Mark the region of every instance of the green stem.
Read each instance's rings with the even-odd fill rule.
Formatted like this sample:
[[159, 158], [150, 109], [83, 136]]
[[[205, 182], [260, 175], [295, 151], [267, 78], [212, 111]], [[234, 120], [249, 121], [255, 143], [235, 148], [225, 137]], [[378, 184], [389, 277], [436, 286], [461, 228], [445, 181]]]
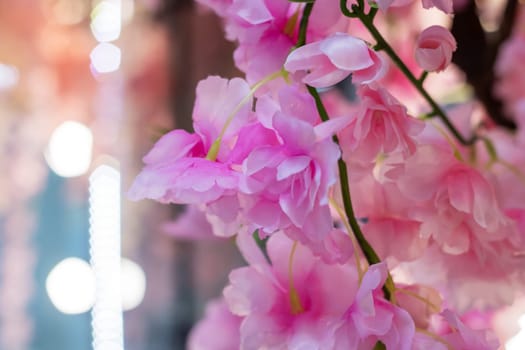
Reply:
[[313, 8], [314, 3], [313, 2], [311, 3], [307, 3], [304, 8], [300, 23], [298, 40], [296, 46], [297, 48], [306, 44], [306, 38], [308, 23], [309, 18]]
[[[460, 133], [448, 118], [443, 110], [429, 94], [423, 86], [424, 79], [417, 79], [414, 75], [396, 53], [373, 24], [373, 18], [364, 13], [363, 7], [353, 4], [350, 12], [346, 6], [346, 0], [340, 0], [340, 7], [346, 9], [342, 13], [349, 17], [356, 17], [360, 20], [370, 33], [377, 43], [374, 49], [384, 51], [418, 91], [428, 103], [432, 109], [431, 115], [435, 115], [440, 119], [459, 142], [466, 146], [474, 144], [478, 140], [478, 136], [474, 135], [467, 139]], [[348, 16], [347, 13], [351, 14]]]
[[372, 7], [369, 12], [368, 15], [368, 16], [372, 21], [377, 13], [378, 9], [377, 7]]
[[374, 350], [386, 350], [386, 347], [383, 343], [379, 341], [374, 347]]
[[428, 75], [428, 71], [423, 71], [423, 72], [418, 80], [421, 84], [423, 84]]
[[[370, 265], [381, 262], [376, 252], [366, 239], [363, 234], [355, 216], [351, 199], [348, 174], [346, 164], [341, 157], [338, 161], [338, 167], [342, 194], [345, 213], [359, 245], [365, 257]], [[304, 45], [306, 41], [306, 35], [309, 17], [311, 13], [314, 3], [310, 3], [305, 6], [300, 24], [299, 39], [297, 47]], [[321, 119], [324, 123], [330, 119], [320, 96], [316, 89], [308, 85], [306, 85], [309, 92], [315, 100], [316, 106]], [[391, 301], [394, 297], [393, 292], [395, 287], [392, 277], [388, 271], [387, 279], [383, 287], [383, 292], [386, 299]], [[339, 147], [339, 140], [335, 134], [332, 139]]]
[[[373, 248], [366, 239], [360, 227], [355, 214], [352, 203], [349, 185], [349, 178], [346, 164], [342, 158], [339, 158], [338, 165], [339, 176], [344, 209], [351, 228], [362, 251], [366, 259], [370, 265], [382, 262]], [[322, 121], [325, 122], [329, 120], [329, 117], [325, 107], [319, 94], [315, 88], [307, 85], [308, 92], [311, 94], [315, 101], [318, 112]], [[394, 286], [393, 280], [389, 272], [383, 290], [384, 295], [387, 300], [391, 300], [393, 296], [390, 289]], [[339, 145], [339, 141], [337, 135], [333, 135], [333, 139], [336, 144]]]
[[346, 4], [346, 0], [341, 0], [340, 3], [340, 9], [344, 16], [354, 18], [352, 17], [356, 17], [356, 15], [347, 8]]

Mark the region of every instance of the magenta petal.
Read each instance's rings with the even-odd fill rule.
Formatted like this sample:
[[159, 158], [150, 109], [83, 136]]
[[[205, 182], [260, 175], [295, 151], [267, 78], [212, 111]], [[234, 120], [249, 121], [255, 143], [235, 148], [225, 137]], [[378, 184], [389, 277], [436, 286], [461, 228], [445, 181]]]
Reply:
[[182, 157], [188, 154], [200, 141], [200, 139], [198, 135], [188, 133], [184, 130], [176, 129], [164, 135], [160, 138], [149, 152], [143, 159], [144, 163], [149, 164], [171, 161]]

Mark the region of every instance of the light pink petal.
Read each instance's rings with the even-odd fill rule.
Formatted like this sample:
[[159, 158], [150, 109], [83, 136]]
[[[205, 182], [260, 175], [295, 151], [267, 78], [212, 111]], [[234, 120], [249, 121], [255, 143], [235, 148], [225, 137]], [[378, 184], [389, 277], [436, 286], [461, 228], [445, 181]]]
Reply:
[[290, 157], [285, 159], [277, 168], [277, 180], [282, 180], [298, 173], [302, 171], [309, 165], [312, 160], [309, 156], [296, 156], [294, 157]]
[[384, 58], [380, 55], [372, 51], [371, 57], [374, 62], [372, 65], [367, 68], [353, 72], [352, 78], [352, 82], [358, 84], [368, 84], [378, 80], [385, 76], [387, 72], [389, 67]]
[[265, 127], [260, 123], [253, 123], [244, 127], [239, 131], [239, 135], [231, 152], [228, 152], [227, 159], [225, 159], [225, 163], [241, 164], [249, 155], [255, 149], [265, 146], [278, 145], [278, 140], [275, 131]]
[[474, 219], [481, 227], [494, 230], [498, 221], [498, 216], [501, 217], [501, 213], [497, 202], [490, 184], [479, 174], [473, 174], [471, 181], [472, 181], [474, 195], [473, 214]]
[[450, 202], [453, 207], [465, 213], [469, 213], [472, 210], [474, 193], [473, 193], [470, 181], [466, 172], [456, 172], [449, 175], [447, 179], [448, 187], [448, 194], [450, 198]]
[[381, 340], [385, 345], [387, 349], [398, 350], [412, 350], [412, 340], [415, 334], [415, 326], [412, 318], [407, 311], [384, 301], [380, 301], [378, 304], [378, 310], [384, 309], [387, 312], [393, 315], [392, 323], [389, 330], [385, 335], [380, 337]]
[[[269, 349], [284, 350], [283, 344], [286, 344], [288, 333], [288, 325], [285, 323], [275, 319], [272, 315], [266, 314], [256, 313], [244, 319], [241, 325], [241, 345], [239, 349], [264, 349], [265, 347]], [[262, 348], [261, 344], [265, 344]]]
[[322, 240], [329, 234], [333, 227], [333, 220], [330, 213], [328, 206], [319, 206], [313, 210], [307, 218], [303, 225], [304, 235], [314, 244], [318, 244]]
[[[267, 243], [267, 251], [271, 261], [275, 274], [282, 283], [282, 285], [287, 287], [289, 282], [289, 259], [294, 243], [289, 237], [282, 232], [278, 232], [270, 237]], [[295, 286], [301, 286], [305, 285], [307, 279], [316, 263], [316, 260], [310, 250], [306, 247], [298, 243], [295, 252], [293, 262], [293, 277]]]
[[312, 148], [312, 146], [315, 141], [315, 135], [313, 126], [302, 120], [279, 113], [275, 113], [273, 120], [273, 125], [275, 129], [279, 134], [283, 140], [283, 142], [287, 148], [292, 152], [300, 152], [302, 153]]
[[288, 115], [292, 115], [312, 125], [318, 124], [320, 120], [315, 104], [315, 102], [311, 95], [299, 89], [297, 85], [287, 85], [279, 91], [279, 94], [278, 98], [280, 107], [284, 114]]
[[232, 313], [239, 316], [246, 316], [254, 312], [266, 312], [271, 308], [275, 298], [277, 298], [277, 292], [274, 288], [272, 282], [249, 267], [244, 267], [233, 270], [230, 274], [229, 277], [230, 284], [224, 290], [223, 295]]
[[288, 71], [292, 73], [301, 70], [305, 70], [318, 64], [324, 62], [323, 54], [320, 49], [321, 45], [321, 42], [316, 42], [309, 44], [305, 45], [294, 50], [289, 54], [283, 67]]
[[363, 277], [359, 290], [356, 297], [356, 301], [358, 304], [359, 310], [364, 314], [369, 316], [374, 314], [375, 310], [372, 292], [377, 289], [381, 287], [386, 279], [387, 273], [387, 268], [385, 263], [380, 263], [378, 264], [371, 265]]
[[356, 329], [362, 338], [365, 338], [372, 335], [376, 336], [380, 336], [384, 335], [388, 332], [392, 325], [392, 321], [394, 315], [383, 308], [375, 308], [373, 313], [362, 314], [356, 312], [352, 313], [352, 318], [354, 322]]
[[320, 123], [314, 127], [314, 130], [317, 140], [322, 140], [331, 137], [346, 127], [352, 120], [352, 116], [342, 116], [344, 117], [333, 118], [325, 122]]
[[211, 76], [206, 79], [199, 82], [196, 91], [196, 99], [193, 114], [194, 127], [196, 132], [202, 136], [205, 142], [205, 146], [208, 147], [217, 139], [227, 121], [232, 119], [222, 139], [227, 140], [233, 136], [237, 135], [240, 128], [244, 126], [248, 121], [250, 117], [251, 100], [249, 99], [243, 104], [240, 103], [250, 94], [250, 88], [247, 82], [241, 79], [237, 78], [229, 80], [221, 78], [217, 76]]
[[309, 33], [316, 34], [323, 37], [328, 33], [331, 33], [335, 31], [344, 31], [347, 26], [346, 18], [342, 14], [338, 6], [334, 6], [333, 0], [316, 0], [316, 6], [310, 17], [308, 29], [309, 29]]
[[262, 252], [260, 248], [255, 241], [253, 235], [248, 232], [241, 234], [237, 235], [236, 241], [239, 248], [244, 258], [252, 268], [261, 274], [266, 276], [273, 282], [276, 287], [279, 283], [274, 276], [271, 270], [271, 266]]
[[271, 147], [261, 147], [250, 153], [243, 163], [243, 172], [248, 176], [252, 175], [266, 167], [274, 167], [282, 161], [282, 154], [276, 153], [275, 148]]
[[321, 88], [335, 85], [350, 75], [349, 71], [336, 69], [331, 63], [320, 66], [318, 66], [317, 69], [312, 70], [302, 79], [303, 83], [304, 83], [317, 88]]
[[363, 40], [357, 38], [343, 33], [336, 33], [321, 42], [320, 49], [330, 60], [337, 68], [348, 71], [354, 71], [367, 68], [374, 64], [374, 62], [371, 57], [371, 51]]
[[235, 0], [229, 10], [233, 14], [234, 14], [245, 21], [251, 25], [256, 25], [271, 21], [274, 18], [266, 6], [264, 1], [260, 0]]
[[270, 232], [277, 230], [281, 227], [281, 223], [283, 219], [283, 214], [278, 205], [271, 201], [267, 201], [262, 199], [258, 202], [251, 208], [245, 214], [247, 219], [253, 221], [254, 224], [259, 226], [265, 229], [265, 231]]
[[[312, 311], [319, 314], [328, 315], [338, 318], [343, 317], [344, 313], [349, 309], [353, 302], [358, 288], [359, 279], [355, 268], [347, 268], [344, 266], [337, 266], [321, 264], [316, 264], [312, 272], [311, 278], [308, 281], [311, 286], [307, 289], [312, 299], [317, 301]], [[334, 288], [334, 281], [337, 281], [338, 288]]]
[[227, 350], [238, 349], [240, 345], [240, 329], [242, 318], [236, 316], [231, 313], [223, 299], [216, 299], [207, 304], [204, 318], [199, 321], [191, 331], [188, 341], [188, 350]]
[[417, 40], [415, 52], [415, 58], [420, 67], [427, 71], [442, 71], [451, 63], [452, 53], [456, 48], [456, 42], [449, 30], [441, 26], [435, 25], [422, 30]]

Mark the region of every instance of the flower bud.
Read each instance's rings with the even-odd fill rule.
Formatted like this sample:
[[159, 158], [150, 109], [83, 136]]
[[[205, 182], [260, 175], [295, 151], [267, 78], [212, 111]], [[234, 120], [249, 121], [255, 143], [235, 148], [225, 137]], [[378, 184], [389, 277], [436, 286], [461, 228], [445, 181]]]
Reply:
[[431, 72], [439, 72], [445, 69], [450, 63], [452, 58], [452, 54], [456, 49], [456, 42], [450, 31], [443, 27], [435, 25], [427, 28], [419, 35], [416, 46], [415, 54], [415, 58], [419, 66], [425, 70]]

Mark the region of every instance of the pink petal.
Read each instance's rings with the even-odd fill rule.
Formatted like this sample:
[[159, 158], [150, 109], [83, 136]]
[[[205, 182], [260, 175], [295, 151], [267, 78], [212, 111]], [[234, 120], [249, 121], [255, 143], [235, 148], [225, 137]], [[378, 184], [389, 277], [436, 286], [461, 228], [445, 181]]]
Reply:
[[364, 41], [344, 33], [336, 33], [321, 42], [320, 49], [330, 60], [337, 68], [349, 71], [354, 71], [367, 68], [374, 64], [374, 61], [372, 60], [370, 50]]

